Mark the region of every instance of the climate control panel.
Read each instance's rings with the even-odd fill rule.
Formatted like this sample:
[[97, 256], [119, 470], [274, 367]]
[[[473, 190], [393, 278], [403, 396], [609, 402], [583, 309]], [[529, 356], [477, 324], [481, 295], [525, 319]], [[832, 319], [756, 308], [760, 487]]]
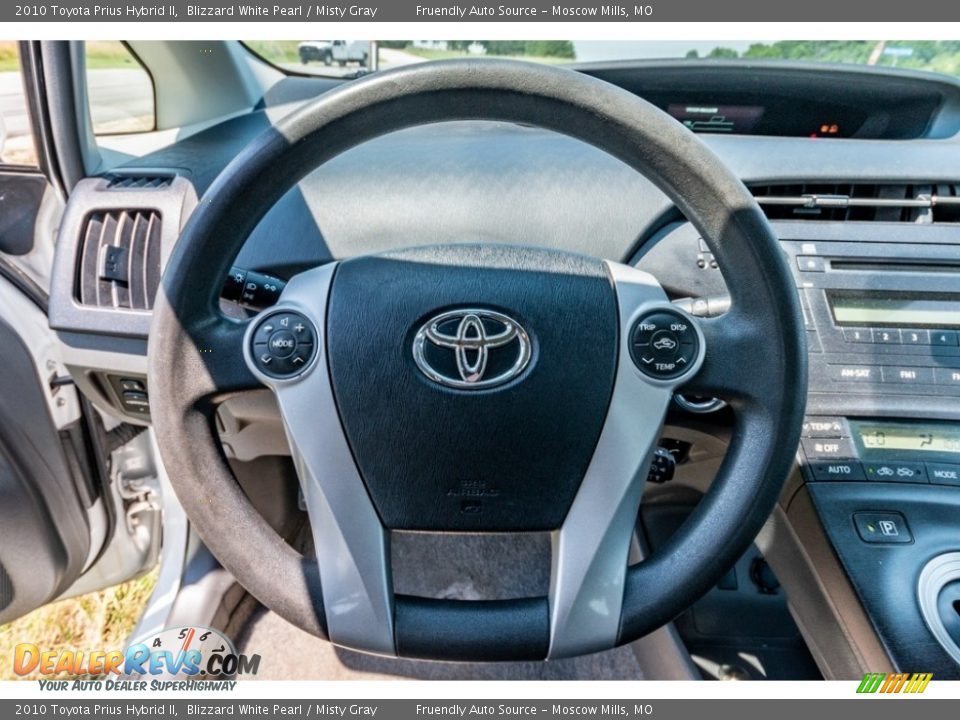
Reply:
[[806, 417], [803, 427], [801, 443], [801, 460], [808, 482], [832, 481], [916, 483], [960, 486], [960, 424], [824, 417]]

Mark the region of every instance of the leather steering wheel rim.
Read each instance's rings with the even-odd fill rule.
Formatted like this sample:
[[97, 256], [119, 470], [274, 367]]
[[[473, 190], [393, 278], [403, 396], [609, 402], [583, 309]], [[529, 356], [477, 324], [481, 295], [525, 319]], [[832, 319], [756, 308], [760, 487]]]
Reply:
[[[697, 322], [705, 342], [703, 365], [685, 384], [687, 391], [724, 398], [735, 410], [736, 430], [713, 485], [690, 518], [653, 556], [626, 570], [616, 645], [627, 643], [667, 623], [710, 588], [754, 538], [772, 510], [794, 460], [806, 398], [806, 357], [803, 325], [793, 281], [774, 233], [748, 190], [697, 137], [654, 106], [612, 85], [569, 70], [509, 61], [469, 60], [427, 63], [380, 73], [325, 94], [256, 137], [214, 181], [188, 222], [168, 262], [154, 309], [148, 349], [150, 394], [156, 434], [166, 471], [193, 525], [218, 560], [262, 603], [295, 625], [320, 637], [328, 637], [318, 562], [297, 552], [267, 524], [237, 485], [216, 436], [215, 404], [235, 393], [259, 386], [241, 352], [248, 323], [226, 318], [219, 310], [220, 282], [252, 229], [282, 195], [316, 167], [362, 142], [405, 127], [450, 120], [495, 120], [528, 124], [566, 134], [596, 146], [636, 169], [664, 191], [701, 233], [720, 266], [731, 292], [732, 308], [724, 317]], [[461, 637], [454, 626], [471, 611], [407, 599], [396, 607], [408, 628], [436, 632], [436, 642], [397, 638], [396, 655], [442, 659], [543, 659], [548, 650], [537, 634], [519, 630], [528, 625], [542, 629], [551, 610], [543, 603], [486, 604], [485, 620]]]

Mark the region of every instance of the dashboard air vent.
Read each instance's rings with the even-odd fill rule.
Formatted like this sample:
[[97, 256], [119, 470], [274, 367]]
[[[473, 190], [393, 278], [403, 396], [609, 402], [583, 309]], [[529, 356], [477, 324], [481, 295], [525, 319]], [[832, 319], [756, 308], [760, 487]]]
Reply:
[[151, 309], [160, 280], [161, 216], [156, 210], [100, 210], [90, 214], [84, 223], [80, 243], [76, 296], [81, 304], [106, 308], [147, 310]]
[[752, 185], [751, 190], [769, 219], [775, 220], [857, 221], [923, 224], [942, 223], [960, 223], [960, 184], [894, 184], [837, 183], [833, 184], [800, 184]]
[[105, 177], [108, 189], [161, 189], [169, 187], [173, 181], [173, 176], [165, 175], [140, 175], [110, 174]]

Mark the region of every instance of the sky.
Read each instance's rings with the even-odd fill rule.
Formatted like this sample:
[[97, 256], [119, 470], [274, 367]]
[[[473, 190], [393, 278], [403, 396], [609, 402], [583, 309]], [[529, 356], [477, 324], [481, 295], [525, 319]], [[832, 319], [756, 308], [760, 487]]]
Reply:
[[731, 41], [714, 42], [704, 41], [573, 41], [577, 61], [584, 62], [626, 59], [675, 58], [685, 56], [689, 50], [696, 49], [702, 57], [719, 45], [737, 50], [742, 52], [758, 40], [741, 42]]

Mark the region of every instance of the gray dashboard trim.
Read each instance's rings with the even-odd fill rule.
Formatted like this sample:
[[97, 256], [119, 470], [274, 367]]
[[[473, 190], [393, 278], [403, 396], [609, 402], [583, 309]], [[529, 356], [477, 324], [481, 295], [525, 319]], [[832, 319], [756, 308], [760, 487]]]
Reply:
[[61, 222], [54, 263], [50, 299], [50, 326], [58, 331], [96, 333], [104, 335], [147, 338], [152, 314], [148, 311], [119, 310], [81, 305], [74, 295], [77, 273], [77, 258], [84, 223], [92, 212], [107, 210], [157, 210], [161, 216], [161, 268], [163, 267], [178, 238], [183, 225], [196, 204], [196, 194], [192, 185], [186, 178], [176, 176], [168, 187], [159, 190], [145, 189], [109, 189], [107, 180], [101, 177], [82, 180], [75, 186]]

